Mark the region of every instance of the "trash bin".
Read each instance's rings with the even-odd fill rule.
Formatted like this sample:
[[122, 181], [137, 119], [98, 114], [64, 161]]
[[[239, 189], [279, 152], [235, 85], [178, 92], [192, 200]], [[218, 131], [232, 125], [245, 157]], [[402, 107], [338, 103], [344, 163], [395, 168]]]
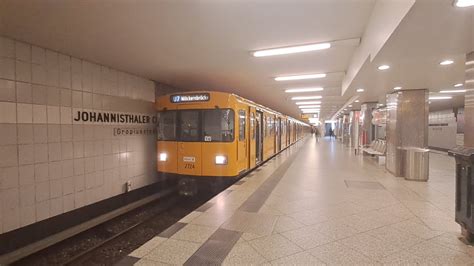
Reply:
[[429, 149], [422, 148], [416, 147], [403, 147], [400, 149], [404, 151], [402, 158], [404, 169], [402, 169], [403, 175], [406, 180], [419, 181], [427, 181], [429, 177]]
[[470, 242], [474, 242], [474, 219], [473, 215], [474, 207], [474, 183], [473, 185], [474, 173], [473, 169], [474, 161], [474, 148], [457, 147], [449, 152], [450, 154], [454, 155], [456, 163], [456, 179], [455, 202], [455, 221], [461, 225], [463, 236]]
[[429, 177], [429, 149], [413, 147], [409, 147], [406, 152], [405, 163], [406, 168], [405, 171], [405, 180], [423, 181], [427, 181]]

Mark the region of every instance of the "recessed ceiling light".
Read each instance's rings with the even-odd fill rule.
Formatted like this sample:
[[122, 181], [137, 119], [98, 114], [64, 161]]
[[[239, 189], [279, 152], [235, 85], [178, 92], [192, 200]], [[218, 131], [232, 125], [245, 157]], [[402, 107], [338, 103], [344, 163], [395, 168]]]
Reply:
[[364, 89], [360, 88], [355, 91], [357, 92], [364, 92]]
[[474, 4], [474, 0], [455, 0], [454, 4], [455, 4], [456, 7], [466, 7], [473, 6]]
[[355, 100], [356, 103], [361, 102], [359, 100]]
[[454, 61], [452, 60], [445, 60], [439, 63], [441, 65], [450, 65], [454, 63]]
[[285, 90], [286, 93], [290, 93], [307, 92], [311, 92], [322, 91], [325, 89], [321, 87], [315, 87], [313, 88], [303, 88], [289, 89]]
[[377, 68], [380, 70], [386, 70], [390, 68], [390, 66], [386, 65], [382, 65]]
[[326, 77], [326, 74], [322, 73], [318, 74], [314, 74], [302, 75], [284, 76], [273, 78], [277, 81], [281, 81], [296, 80], [313, 79], [317, 79]]
[[434, 97], [429, 97], [429, 100], [439, 100], [452, 99], [452, 97], [450, 96], [432, 96]]
[[307, 100], [320, 99], [323, 97], [321, 96], [317, 95], [319, 96], [298, 96], [290, 98], [293, 100]]
[[318, 105], [302, 105], [298, 107], [301, 109], [310, 108], [319, 108], [322, 106]]
[[257, 51], [253, 53], [253, 57], [257, 57], [271, 56], [298, 53], [305, 52], [328, 49], [331, 47], [331, 43], [318, 43], [316, 44], [312, 44], [295, 46], [287, 47], [277, 48], [262, 50]]
[[403, 88], [398, 86], [393, 88], [395, 90], [401, 90]]
[[305, 109], [300, 111], [304, 112], [302, 113], [319, 113], [320, 111], [320, 109]]
[[441, 90], [440, 93], [462, 93], [466, 92], [466, 90]]
[[300, 102], [297, 102], [294, 104], [299, 105], [306, 105], [317, 104], [321, 104], [321, 101], [304, 101]]
[[457, 83], [459, 84], [455, 84], [454, 87], [460, 87], [464, 85], [461, 83]]

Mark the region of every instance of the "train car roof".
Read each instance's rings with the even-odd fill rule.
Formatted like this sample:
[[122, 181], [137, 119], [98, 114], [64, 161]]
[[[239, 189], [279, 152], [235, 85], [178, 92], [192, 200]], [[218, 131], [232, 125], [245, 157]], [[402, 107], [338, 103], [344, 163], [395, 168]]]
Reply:
[[287, 115], [281, 113], [270, 108], [254, 102], [254, 101], [248, 99], [234, 93], [216, 91], [200, 90], [197, 90], [193, 91], [185, 91], [170, 93], [163, 95], [157, 97], [169, 97], [172, 95], [180, 94], [193, 93], [214, 93], [227, 94], [234, 97], [238, 100], [247, 104], [253, 105], [255, 107], [274, 114], [277, 115], [283, 116], [288, 119], [294, 122], [308, 126], [310, 126], [310, 125], [300, 120]]

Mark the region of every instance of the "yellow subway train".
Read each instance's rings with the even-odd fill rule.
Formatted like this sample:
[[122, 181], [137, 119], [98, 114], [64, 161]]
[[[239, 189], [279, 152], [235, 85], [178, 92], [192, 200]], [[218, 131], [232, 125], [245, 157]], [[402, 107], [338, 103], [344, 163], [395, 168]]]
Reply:
[[184, 177], [219, 177], [224, 178], [240, 176], [258, 166], [287, 147], [301, 139], [311, 130], [309, 125], [234, 94], [210, 91], [197, 91], [165, 95], [158, 98], [156, 105], [158, 112], [157, 169], [161, 174], [178, 175]]

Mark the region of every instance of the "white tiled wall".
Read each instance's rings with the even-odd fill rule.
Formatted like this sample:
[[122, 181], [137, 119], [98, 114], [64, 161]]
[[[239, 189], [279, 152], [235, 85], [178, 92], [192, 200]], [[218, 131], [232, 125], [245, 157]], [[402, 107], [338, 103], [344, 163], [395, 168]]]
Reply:
[[[113, 136], [113, 130], [118, 125], [90, 124], [73, 124], [73, 113], [79, 110], [109, 111], [148, 114], [154, 114], [153, 104], [155, 96], [154, 82], [148, 80], [32, 45], [0, 37], [0, 233], [4, 233], [101, 200], [124, 192], [124, 183], [130, 180], [134, 189], [156, 181], [155, 160], [155, 139], [154, 135], [138, 136]], [[120, 127], [143, 128], [153, 128], [154, 125], [139, 126], [133, 125], [124, 125]]]

